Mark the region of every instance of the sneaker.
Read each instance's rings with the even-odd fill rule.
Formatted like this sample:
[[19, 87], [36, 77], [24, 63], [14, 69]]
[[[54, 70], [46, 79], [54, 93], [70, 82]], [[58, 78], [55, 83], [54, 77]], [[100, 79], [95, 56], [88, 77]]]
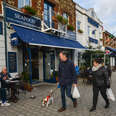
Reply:
[[90, 112], [92, 112], [96, 110], [95, 106], [94, 108], [93, 106], [90, 110]]
[[10, 104], [5, 102], [6, 103], [2, 103], [1, 105], [2, 107], [5, 106], [10, 106]]

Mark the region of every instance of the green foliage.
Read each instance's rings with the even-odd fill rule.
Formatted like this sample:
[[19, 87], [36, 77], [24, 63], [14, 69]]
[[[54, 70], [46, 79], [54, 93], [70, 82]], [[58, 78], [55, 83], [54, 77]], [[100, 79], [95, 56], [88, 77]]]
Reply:
[[28, 72], [22, 72], [21, 76], [21, 80], [23, 80], [25, 82], [29, 82], [30, 81], [29, 74]]
[[85, 63], [86, 67], [90, 67], [91, 63], [91, 59], [92, 57], [92, 61], [97, 58], [102, 58], [103, 60], [104, 56], [104, 52], [99, 50], [95, 51], [92, 51], [88, 50], [83, 54], [82, 58], [83, 57], [84, 60], [85, 58]]
[[79, 33], [83, 33], [83, 30], [79, 29], [78, 31]]
[[65, 25], [68, 24], [68, 20], [66, 18], [62, 18], [64, 17], [60, 15], [57, 15], [57, 20], [61, 23]]
[[69, 25], [67, 26], [68, 30], [73, 31], [74, 31], [74, 27], [71, 25]]
[[63, 17], [61, 15], [57, 15], [57, 20], [62, 23], [63, 19]]
[[36, 15], [37, 11], [31, 7], [29, 6], [25, 6], [24, 8], [28, 13], [32, 15]]
[[62, 24], [64, 24], [64, 25], [68, 24], [68, 20], [64, 18], [63, 17]]

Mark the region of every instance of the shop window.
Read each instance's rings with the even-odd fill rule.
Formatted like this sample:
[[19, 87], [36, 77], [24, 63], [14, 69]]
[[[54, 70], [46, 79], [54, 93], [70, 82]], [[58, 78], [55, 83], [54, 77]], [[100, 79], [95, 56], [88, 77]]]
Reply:
[[31, 6], [31, 0], [18, 0], [18, 8], [21, 8], [25, 6]]
[[3, 24], [4, 23], [0, 22], [0, 34], [3, 34]]

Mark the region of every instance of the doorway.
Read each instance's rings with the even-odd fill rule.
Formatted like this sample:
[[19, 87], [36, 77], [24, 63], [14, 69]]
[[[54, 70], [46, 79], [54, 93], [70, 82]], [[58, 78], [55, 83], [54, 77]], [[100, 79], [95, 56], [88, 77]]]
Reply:
[[54, 51], [50, 51], [48, 52], [44, 52], [43, 59], [43, 66], [44, 64], [43, 69], [44, 67], [43, 71], [44, 69], [44, 81], [46, 82], [55, 83], [56, 82], [55, 73], [55, 52]]
[[32, 76], [34, 80], [39, 80], [39, 52], [38, 48], [31, 48], [31, 56], [32, 70]]

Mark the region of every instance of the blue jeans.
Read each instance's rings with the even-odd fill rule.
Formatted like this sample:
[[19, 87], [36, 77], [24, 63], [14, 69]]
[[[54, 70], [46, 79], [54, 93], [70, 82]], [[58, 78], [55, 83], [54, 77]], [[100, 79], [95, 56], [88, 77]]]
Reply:
[[6, 101], [6, 89], [5, 88], [1, 88], [1, 97], [2, 103], [5, 103]]
[[61, 92], [62, 106], [64, 108], [66, 108], [66, 101], [65, 92], [67, 96], [68, 97], [73, 101], [71, 102], [75, 102], [77, 100], [73, 98], [71, 93], [72, 85], [64, 85], [66, 86], [61, 86]]

